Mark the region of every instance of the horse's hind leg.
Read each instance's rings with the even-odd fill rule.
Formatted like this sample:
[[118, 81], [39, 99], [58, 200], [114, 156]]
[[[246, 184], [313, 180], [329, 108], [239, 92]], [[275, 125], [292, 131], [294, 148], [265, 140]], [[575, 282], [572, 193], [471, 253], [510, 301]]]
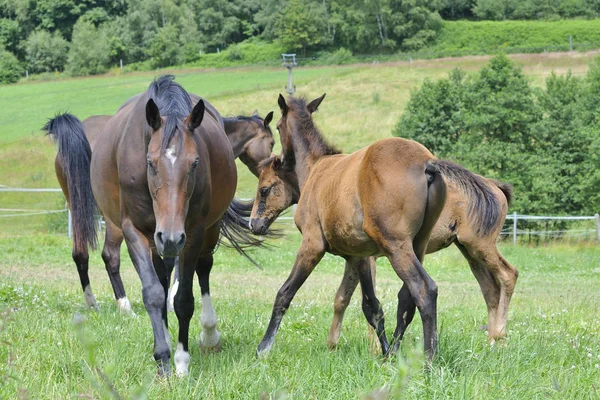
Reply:
[[105, 220], [106, 228], [105, 241], [102, 253], [102, 258], [105, 264], [106, 270], [110, 280], [117, 303], [117, 307], [122, 311], [126, 313], [132, 314], [131, 305], [127, 297], [120, 274], [120, 249], [123, 239], [123, 235], [121, 230], [109, 220]]
[[497, 249], [495, 243], [491, 244], [482, 240], [472, 244], [456, 244], [468, 261], [474, 275], [478, 281], [488, 309], [488, 335], [491, 343], [501, 338], [506, 334], [506, 325], [508, 309], [518, 275], [518, 270], [504, 259]]
[[376, 297], [373, 281], [373, 276], [371, 270], [371, 262], [375, 261], [370, 258], [360, 258], [356, 259], [348, 259], [348, 262], [351, 262], [356, 270], [360, 280], [363, 298], [362, 303], [362, 308], [365, 316], [368, 322], [376, 331], [381, 347], [383, 355], [387, 354], [389, 350], [389, 345], [385, 334], [384, 323], [384, 316], [380, 303]]
[[356, 270], [350, 262], [346, 261], [344, 275], [335, 297], [334, 304], [334, 315], [327, 340], [327, 344], [328, 348], [333, 349], [337, 346], [340, 337], [341, 329], [345, 311], [348, 306], [352, 296], [359, 282], [359, 278]]
[[72, 254], [73, 259], [76, 265], [80, 280], [83, 292], [85, 302], [87, 307], [91, 309], [98, 310], [98, 306], [94, 295], [91, 289], [88, 271], [89, 267], [89, 254], [87, 248], [81, 249], [75, 249], [74, 247]]

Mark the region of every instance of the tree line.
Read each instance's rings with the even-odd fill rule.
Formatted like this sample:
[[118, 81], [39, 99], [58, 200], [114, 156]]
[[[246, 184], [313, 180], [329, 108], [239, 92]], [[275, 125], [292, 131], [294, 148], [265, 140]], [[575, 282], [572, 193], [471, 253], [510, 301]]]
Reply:
[[423, 144], [439, 157], [453, 159], [481, 175], [512, 183], [515, 190], [513, 209], [521, 213], [543, 215], [592, 215], [600, 211], [600, 98], [600, 58], [592, 65], [585, 76], [579, 77], [568, 74], [561, 76], [553, 74], [547, 78], [543, 88], [534, 87], [508, 57], [502, 55], [494, 58], [476, 74], [468, 75], [457, 68], [447, 78], [426, 82], [412, 94], [406, 109], [394, 131], [395, 135], [413, 139]]
[[415, 51], [434, 42], [442, 27], [442, 19], [546, 19], [584, 17], [590, 18], [600, 16], [600, 4], [595, 0], [416, 0], [198, 0], [0, 0], [0, 81], [10, 82], [22, 75], [25, 69], [32, 73], [63, 71], [76, 75], [100, 73], [121, 60], [127, 64], [146, 62], [152, 68], [169, 66], [198, 60], [203, 53], [213, 53], [243, 41], [275, 42], [284, 50], [305, 54], [322, 50], [344, 48], [353, 53]]

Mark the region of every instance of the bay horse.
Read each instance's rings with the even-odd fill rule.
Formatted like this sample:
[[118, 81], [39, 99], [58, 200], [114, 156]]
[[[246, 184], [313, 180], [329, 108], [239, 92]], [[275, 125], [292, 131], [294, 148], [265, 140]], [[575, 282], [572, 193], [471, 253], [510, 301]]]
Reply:
[[[283, 317], [297, 291], [305, 281], [326, 252], [344, 257], [347, 267], [356, 271], [363, 292], [362, 309], [369, 324], [375, 329], [384, 354], [391, 353], [385, 333], [383, 311], [376, 297], [371, 272], [372, 256], [386, 256], [398, 276], [404, 283], [401, 293], [409, 293], [419, 310], [423, 324], [425, 351], [431, 360], [437, 348], [437, 286], [421, 265], [430, 234], [443, 208], [446, 196], [446, 186], [437, 166], [440, 162], [425, 147], [414, 141], [398, 138], [384, 139], [346, 156], [326, 142], [314, 124], [312, 117], [325, 95], [308, 103], [303, 99], [290, 97], [287, 102], [280, 94], [278, 101], [282, 116], [277, 124], [282, 143], [283, 158], [273, 157], [264, 164], [249, 224], [255, 234], [264, 234], [277, 216], [295, 201], [298, 205], [293, 219], [302, 235], [302, 241], [289, 277], [277, 293], [269, 325], [256, 353], [260, 355], [270, 350]], [[393, 351], [397, 349], [395, 333]]]
[[154, 357], [161, 375], [170, 374], [171, 344], [167, 321], [166, 298], [171, 270], [162, 259], [180, 258], [180, 284], [175, 300], [175, 309], [179, 324], [178, 345], [174, 356], [177, 375], [187, 375], [190, 361], [188, 342], [190, 321], [194, 311], [193, 282], [194, 273], [198, 274], [202, 293], [201, 346], [208, 349], [220, 346], [220, 336], [216, 328], [216, 315], [210, 301], [209, 276], [213, 263], [213, 252], [223, 231], [232, 241], [231, 232], [243, 232], [245, 220], [237, 216], [237, 211], [245, 207], [234, 200], [237, 176], [232, 149], [224, 130], [220, 115], [205, 101], [189, 94], [169, 76], [162, 76], [153, 81], [147, 90], [123, 106], [106, 124], [99, 140], [91, 148], [80, 122], [70, 114], [61, 115], [49, 121], [45, 129], [58, 143], [57, 174], [73, 215], [74, 246], [73, 257], [79, 269], [88, 269], [88, 245], [95, 246], [95, 209], [97, 204], [107, 223], [122, 231], [131, 259], [141, 280], [143, 301], [151, 321], [154, 337]]
[[[274, 143], [273, 135], [269, 125], [272, 120], [273, 112], [269, 112], [263, 120], [256, 111], [250, 117], [242, 116], [223, 118], [224, 128], [233, 150], [235, 158], [239, 158], [255, 176], [258, 176], [258, 166], [260, 162], [270, 156]], [[120, 274], [120, 249], [123, 239], [123, 234], [119, 228], [107, 222], [106, 226], [105, 243], [102, 255], [109, 278], [112, 285], [118, 308], [125, 313], [133, 313]], [[112, 117], [111, 115], [100, 115], [87, 117], [83, 122], [84, 132], [92, 148], [102, 133], [105, 126]], [[87, 284], [83, 286], [84, 298], [88, 307], [94, 309], [98, 308], [95, 298], [89, 286], [89, 279], [87, 270], [79, 269], [80, 279]], [[169, 290], [168, 301], [168, 311], [174, 311], [174, 298], [179, 282], [179, 269], [175, 267], [175, 276], [173, 284], [173, 290]], [[57, 175], [64, 175], [61, 164], [56, 163]], [[141, 95], [136, 95], [123, 104], [121, 108], [138, 98]], [[177, 265], [177, 261], [168, 259], [164, 261], [169, 265]], [[190, 94], [191, 99], [200, 100], [197, 96]]]
[[[497, 239], [501, 232], [512, 196], [512, 187], [507, 184], [475, 174], [455, 164], [452, 169], [443, 174], [447, 187], [447, 199], [443, 210], [433, 230], [425, 254], [431, 254], [447, 247], [454, 243], [469, 263], [471, 270], [478, 282], [487, 306], [488, 316], [487, 328], [489, 341], [493, 343], [505, 336], [508, 309], [518, 276], [518, 270], [503, 257], [497, 246]], [[358, 278], [354, 270], [347, 268], [334, 300], [334, 315], [327, 341], [328, 348], [333, 349], [338, 345], [345, 310], [358, 283]], [[412, 302], [407, 312], [404, 329], [410, 324], [416, 310]], [[410, 298], [406, 297], [398, 300], [411, 302]]]

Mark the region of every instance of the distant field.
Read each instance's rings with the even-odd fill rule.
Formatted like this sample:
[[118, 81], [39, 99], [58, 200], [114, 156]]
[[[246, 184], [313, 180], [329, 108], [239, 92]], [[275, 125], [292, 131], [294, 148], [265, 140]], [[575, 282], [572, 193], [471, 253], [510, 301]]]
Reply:
[[[362, 64], [339, 67], [307, 67], [294, 69], [294, 78], [299, 94], [314, 97], [326, 92], [327, 96], [315, 118], [325, 137], [348, 153], [377, 140], [390, 135], [410, 96], [410, 91], [419, 86], [424, 79], [433, 79], [443, 76], [456, 66], [471, 71], [481, 68], [488, 60], [488, 56], [469, 57], [373, 64]], [[146, 89], [149, 83], [157, 73], [141, 73], [118, 76], [104, 76], [0, 86], [0, 185], [19, 187], [58, 187], [54, 171], [55, 147], [39, 130], [46, 120], [57, 112], [68, 110], [83, 119], [91, 115], [112, 113], [128, 98]], [[190, 91], [201, 95], [214, 104], [223, 115], [250, 114], [256, 109], [263, 115], [274, 109], [277, 120], [279, 113], [276, 100], [287, 81], [287, 71], [283, 68], [241, 68], [215, 71], [192, 70], [172, 71], [183, 86]], [[552, 71], [565, 74], [569, 69], [575, 74], [584, 74], [595, 53], [555, 53], [511, 56], [539, 86]], [[64, 200], [61, 194], [0, 193], [0, 208], [53, 209], [64, 207]], [[49, 224], [46, 217], [3, 218], [0, 212], [0, 235], [46, 230]], [[241, 197], [252, 197], [256, 189], [256, 179], [240, 164], [240, 180], [238, 192]]]
[[[196, 309], [190, 332], [191, 366], [189, 379], [154, 380], [155, 364], [152, 355], [152, 336], [150, 324], [141, 299], [140, 282], [123, 251], [125, 285], [138, 318], [125, 317], [116, 312], [112, 291], [98, 253], [91, 258], [91, 280], [102, 310], [98, 313], [85, 311], [68, 239], [63, 235], [39, 235], [0, 239], [0, 311], [10, 307], [16, 308], [0, 330], [0, 398], [42, 399], [109, 398], [97, 385], [100, 379], [85, 360], [90, 349], [94, 352], [96, 362], [121, 394], [132, 397], [141, 386], [150, 399], [200, 398], [205, 399], [282, 399], [285, 393], [289, 399], [359, 399], [382, 388], [391, 389], [395, 399], [596, 399], [600, 388], [600, 253], [596, 247], [570, 246], [533, 248], [502, 246], [503, 254], [521, 270], [509, 315], [507, 339], [490, 347], [485, 332], [480, 329], [487, 319], [483, 298], [465, 260], [454, 247], [427, 257], [426, 267], [439, 286], [439, 354], [430, 373], [425, 373], [419, 351], [412, 350], [422, 342], [421, 320], [417, 315], [402, 344], [403, 364], [398, 360], [385, 363], [369, 351], [368, 331], [357, 295], [349, 307], [339, 348], [331, 353], [324, 345], [331, 320], [333, 298], [343, 271], [343, 260], [327, 255], [292, 302], [269, 358], [256, 360], [254, 353], [268, 322], [274, 297], [291, 268], [300, 237], [296, 233], [280, 241], [275, 250], [255, 253], [264, 270], [258, 270], [240, 257], [223, 248], [218, 251], [211, 280], [211, 290], [223, 340], [223, 350], [220, 354], [202, 355], [198, 347], [200, 306], [198, 286], [195, 282]], [[395, 326], [396, 294], [401, 285], [386, 261], [378, 262], [378, 295], [384, 306], [388, 336]], [[77, 312], [85, 318], [83, 336], [89, 347], [84, 346], [71, 322]], [[175, 315], [169, 314], [172, 340], [178, 331]]]

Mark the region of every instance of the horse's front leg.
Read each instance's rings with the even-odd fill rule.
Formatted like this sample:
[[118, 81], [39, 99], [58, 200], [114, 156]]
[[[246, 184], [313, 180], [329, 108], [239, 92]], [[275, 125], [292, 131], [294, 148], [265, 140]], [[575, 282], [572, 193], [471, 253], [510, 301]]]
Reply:
[[189, 246], [184, 249], [179, 258], [179, 283], [177, 291], [174, 298], [174, 308], [178, 319], [179, 325], [178, 342], [175, 354], [176, 375], [180, 376], [184, 376], [188, 374], [190, 361], [189, 348], [189, 330], [190, 322], [194, 312], [193, 279], [196, 265], [200, 252], [196, 246]]
[[[279, 290], [276, 297], [269, 325], [265, 334], [257, 350], [257, 355], [265, 354], [269, 352], [274, 342], [275, 336], [279, 328], [282, 319], [296, 293], [308, 277], [324, 255], [324, 244], [313, 238], [309, 240], [304, 239], [298, 252], [296, 258], [292, 271], [284, 284]], [[307, 232], [304, 237], [312, 236]]]
[[200, 257], [197, 264], [196, 271], [198, 276], [202, 297], [202, 304], [201, 321], [202, 331], [200, 337], [200, 345], [203, 351], [207, 352], [218, 352], [221, 348], [221, 336], [217, 328], [217, 317], [211, 301], [209, 283], [209, 277], [213, 264], [213, 253], [209, 253]]
[[149, 240], [136, 228], [130, 220], [127, 219], [122, 222], [123, 231], [129, 254], [142, 283], [142, 292], [144, 304], [149, 315], [154, 335], [154, 357], [158, 364], [158, 371], [160, 375], [168, 375], [170, 372], [170, 357], [171, 353], [166, 318], [166, 301], [165, 290], [156, 272], [153, 264], [152, 253]]

